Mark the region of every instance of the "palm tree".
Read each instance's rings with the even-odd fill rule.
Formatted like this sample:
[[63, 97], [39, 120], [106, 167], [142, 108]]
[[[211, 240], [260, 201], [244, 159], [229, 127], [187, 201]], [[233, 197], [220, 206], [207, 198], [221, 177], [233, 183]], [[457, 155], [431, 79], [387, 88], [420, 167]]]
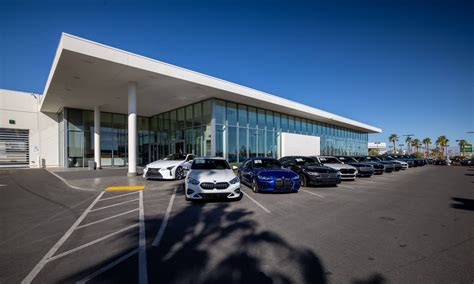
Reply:
[[445, 148], [448, 144], [449, 140], [445, 135], [442, 135], [438, 137], [436, 141], [436, 144], [440, 146], [441, 150], [441, 156], [444, 157], [444, 146]]
[[397, 134], [390, 134], [389, 138], [388, 138], [391, 143], [392, 141], [393, 145], [393, 150], [394, 148], [393, 152], [396, 153], [396, 142], [398, 141], [398, 137]]
[[[462, 139], [458, 141], [458, 146], [459, 144], [460, 149], [463, 149], [468, 143], [466, 140]], [[461, 151], [461, 155], [464, 156], [464, 152]]]
[[421, 143], [421, 141], [420, 140], [416, 138], [417, 139], [412, 140], [411, 142], [411, 146], [415, 147], [416, 151], [417, 154]]
[[429, 146], [431, 143], [431, 139], [428, 137], [427, 137], [423, 139], [422, 142], [425, 146], [425, 152], [428, 153], [429, 153]]
[[[410, 150], [407, 151], [410, 152], [411, 152], [410, 145], [411, 145], [412, 141], [412, 138], [409, 136], [408, 135], [405, 141], [406, 144], [408, 149], [410, 149]], [[410, 154], [409, 152], [408, 154]]]

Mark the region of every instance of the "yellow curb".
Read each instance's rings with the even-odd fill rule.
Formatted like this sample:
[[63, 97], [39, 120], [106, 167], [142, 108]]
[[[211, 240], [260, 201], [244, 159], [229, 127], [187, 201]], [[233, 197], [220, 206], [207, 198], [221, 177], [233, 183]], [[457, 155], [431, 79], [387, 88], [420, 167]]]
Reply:
[[119, 190], [142, 190], [146, 187], [144, 186], [110, 186], [112, 187], [108, 187], [104, 190], [110, 191]]

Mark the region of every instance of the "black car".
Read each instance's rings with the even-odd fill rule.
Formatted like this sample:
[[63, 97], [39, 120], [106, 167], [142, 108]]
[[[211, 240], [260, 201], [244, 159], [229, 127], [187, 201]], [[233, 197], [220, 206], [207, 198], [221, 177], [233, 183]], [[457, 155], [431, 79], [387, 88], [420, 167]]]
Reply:
[[356, 168], [357, 170], [357, 176], [360, 177], [371, 177], [375, 172], [375, 166], [377, 166], [378, 170], [378, 172], [383, 173], [384, 167], [381, 165], [374, 165], [370, 163], [366, 163], [357, 161], [355, 158], [347, 156], [337, 156], [338, 159], [346, 164], [350, 165]]
[[300, 176], [300, 180], [301, 186], [316, 185], [330, 185], [335, 186], [341, 182], [341, 175], [339, 171], [323, 165], [315, 159], [311, 157], [297, 156], [287, 156], [279, 159], [279, 161], [282, 165], [282, 166], [291, 170], [298, 174]]
[[472, 159], [465, 159], [461, 161], [460, 162], [461, 165], [464, 166], [473, 166], [474, 164], [474, 158], [470, 158]]
[[359, 157], [354, 157], [360, 162], [367, 162], [382, 165], [384, 166], [384, 170], [386, 173], [390, 173], [394, 171], [395, 169], [395, 167], [393, 163], [387, 162], [382, 161], [382, 160], [372, 156], [361, 156]]
[[436, 159], [433, 163], [433, 165], [448, 165], [448, 161], [445, 159]]

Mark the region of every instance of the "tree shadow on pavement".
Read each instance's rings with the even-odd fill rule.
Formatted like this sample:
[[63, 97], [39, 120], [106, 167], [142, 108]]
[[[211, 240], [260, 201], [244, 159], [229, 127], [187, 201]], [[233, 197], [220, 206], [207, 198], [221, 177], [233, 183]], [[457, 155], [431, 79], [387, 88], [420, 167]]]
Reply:
[[451, 206], [452, 208], [461, 209], [467, 210], [474, 211], [474, 199], [462, 198], [457, 197], [453, 197], [452, 200], [456, 203], [452, 203]]
[[[149, 283], [294, 283], [327, 283], [325, 270], [318, 256], [312, 249], [291, 244], [275, 232], [260, 227], [255, 219], [255, 213], [240, 206], [234, 202], [204, 203], [190, 204], [182, 209], [173, 209], [164, 234], [158, 247], [153, 247], [152, 242], [163, 220], [161, 216], [146, 219], [148, 276]], [[68, 275], [59, 280], [59, 282], [75, 282], [100, 269], [137, 246], [136, 233], [129, 232], [119, 237], [130, 239], [130, 246], [122, 249], [118, 254], [91, 265], [85, 265], [78, 271], [69, 271]], [[137, 282], [137, 256], [134, 256], [90, 282]]]
[[376, 274], [373, 274], [366, 279], [357, 279], [352, 281], [353, 284], [380, 284], [385, 283], [387, 282], [384, 276], [378, 273], [374, 273]]

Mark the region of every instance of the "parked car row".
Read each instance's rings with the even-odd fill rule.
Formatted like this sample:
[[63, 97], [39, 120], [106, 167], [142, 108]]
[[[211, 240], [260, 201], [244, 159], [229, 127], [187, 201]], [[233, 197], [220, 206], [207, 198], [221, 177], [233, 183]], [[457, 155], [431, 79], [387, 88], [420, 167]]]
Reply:
[[369, 177], [395, 171], [405, 170], [411, 167], [426, 165], [426, 161], [409, 156], [393, 156], [389, 155], [377, 156], [288, 156], [277, 159], [266, 157], [253, 157], [246, 160], [238, 166], [231, 167], [229, 163], [223, 158], [217, 157], [196, 157], [190, 154], [171, 154], [162, 159], [149, 164], [145, 167], [143, 175], [144, 179], [160, 179], [165, 180], [174, 179], [178, 180], [186, 178], [185, 187], [185, 194], [186, 200], [218, 199], [224, 198], [237, 200], [242, 198], [241, 183], [245, 184], [255, 192], [297, 192], [301, 187], [327, 185], [336, 186], [343, 181], [350, 180], [354, 181], [359, 177]]

